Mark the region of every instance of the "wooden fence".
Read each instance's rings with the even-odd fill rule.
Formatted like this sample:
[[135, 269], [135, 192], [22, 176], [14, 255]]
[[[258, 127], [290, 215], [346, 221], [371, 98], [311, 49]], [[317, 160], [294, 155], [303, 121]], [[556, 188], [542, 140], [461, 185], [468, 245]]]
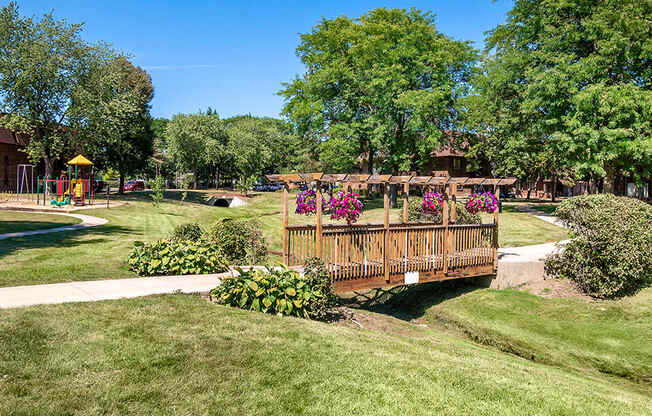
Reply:
[[[467, 225], [448, 225], [417, 223], [390, 224], [386, 254], [385, 249], [386, 230], [383, 224], [345, 225], [324, 225], [322, 229], [321, 257], [328, 269], [336, 291], [345, 291], [409, 283], [411, 278], [421, 282], [463, 277], [481, 276], [493, 273], [496, 265], [497, 224]], [[287, 226], [286, 264], [301, 265], [308, 258], [318, 255], [316, 225]], [[390, 273], [385, 273], [386, 267]]]

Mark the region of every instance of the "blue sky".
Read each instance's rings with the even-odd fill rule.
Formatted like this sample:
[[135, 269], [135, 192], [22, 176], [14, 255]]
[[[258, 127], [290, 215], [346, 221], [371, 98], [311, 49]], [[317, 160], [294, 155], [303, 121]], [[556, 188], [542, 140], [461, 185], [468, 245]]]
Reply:
[[324, 17], [331, 18], [343, 15], [355, 18], [376, 7], [416, 8], [435, 12], [437, 29], [456, 40], [472, 40], [477, 48], [483, 47], [484, 32], [505, 21], [506, 13], [512, 6], [512, 0], [418, 1], [339, 1], [290, 0], [282, 1], [233, 1], [111, 0], [17, 0], [23, 15], [42, 14], [53, 9], [56, 18], [85, 23], [83, 37], [89, 41], [107, 40], [117, 49], [131, 54], [135, 64], [144, 68], [151, 74], [155, 89], [152, 112], [155, 117], [170, 117], [176, 113], [188, 113], [213, 107], [223, 117], [246, 114], [277, 117], [283, 104], [282, 98], [276, 95], [283, 82], [289, 81], [304, 70], [295, 53], [299, 40], [298, 34], [307, 32]]

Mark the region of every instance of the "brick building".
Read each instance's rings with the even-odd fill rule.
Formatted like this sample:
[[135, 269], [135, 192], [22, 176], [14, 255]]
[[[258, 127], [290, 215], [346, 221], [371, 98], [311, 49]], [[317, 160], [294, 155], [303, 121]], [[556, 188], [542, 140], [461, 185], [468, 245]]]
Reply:
[[21, 135], [18, 135], [8, 129], [0, 128], [0, 190], [5, 191], [16, 191], [17, 164], [29, 164], [26, 152], [21, 151], [27, 144], [27, 138]]

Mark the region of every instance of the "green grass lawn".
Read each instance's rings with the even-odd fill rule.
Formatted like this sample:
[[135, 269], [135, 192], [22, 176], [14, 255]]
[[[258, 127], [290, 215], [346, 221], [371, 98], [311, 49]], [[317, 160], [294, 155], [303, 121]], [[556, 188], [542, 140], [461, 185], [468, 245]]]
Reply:
[[76, 218], [58, 215], [0, 210], [0, 234], [29, 231], [52, 228], [69, 225], [77, 224], [82, 221]]
[[[133, 246], [134, 241], [149, 241], [166, 237], [176, 225], [194, 221], [207, 226], [219, 218], [228, 217], [257, 218], [260, 222], [270, 250], [276, 253], [281, 252], [281, 193], [265, 193], [254, 195], [251, 205], [233, 209], [208, 206], [202, 203], [206, 192], [190, 192], [187, 202], [179, 201], [180, 192], [167, 192], [165, 201], [158, 208], [153, 206], [145, 193], [135, 193], [111, 199], [127, 203], [119, 207], [82, 210], [77, 212], [109, 219], [109, 224], [83, 230], [20, 238], [0, 240], [0, 286], [9, 286], [83, 280], [134, 277], [133, 273], [128, 270], [126, 259]], [[500, 245], [505, 246], [536, 244], [566, 238], [566, 231], [523, 213], [507, 211], [500, 215]], [[382, 200], [368, 201], [359, 222], [382, 223]], [[314, 217], [299, 216], [294, 214], [294, 195], [290, 196], [291, 207], [290, 224], [314, 223]], [[391, 221], [400, 222], [401, 209], [392, 209]], [[272, 261], [280, 261], [280, 256], [272, 255]]]
[[652, 397], [629, 381], [598, 373], [592, 374], [534, 362], [432, 327], [421, 327], [385, 316], [390, 330], [355, 329], [292, 318], [285, 318], [214, 305], [202, 298], [185, 294], [80, 304], [52, 305], [0, 311], [0, 414], [51, 415], [147, 414], [284, 415], [591, 415], [652, 415]]
[[416, 319], [420, 322], [449, 329], [482, 344], [493, 346], [500, 350], [535, 361], [592, 375], [609, 374], [633, 381], [639, 389], [652, 394], [652, 288], [643, 289], [638, 295], [615, 301], [589, 301], [581, 299], [541, 298], [522, 291], [483, 289], [457, 285], [455, 290], [450, 290], [450, 284], [431, 284], [413, 288], [393, 300], [393, 305], [380, 308], [399, 314], [404, 318]]

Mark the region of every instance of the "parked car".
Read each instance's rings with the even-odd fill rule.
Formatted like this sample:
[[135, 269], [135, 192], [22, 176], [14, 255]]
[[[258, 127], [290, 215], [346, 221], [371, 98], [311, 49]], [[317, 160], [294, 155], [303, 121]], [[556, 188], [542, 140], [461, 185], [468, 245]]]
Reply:
[[102, 180], [94, 180], [93, 189], [94, 192], [97, 193], [102, 191], [105, 187], [106, 183]]
[[141, 180], [130, 180], [125, 183], [124, 188], [125, 191], [141, 191], [145, 189], [145, 181]]

